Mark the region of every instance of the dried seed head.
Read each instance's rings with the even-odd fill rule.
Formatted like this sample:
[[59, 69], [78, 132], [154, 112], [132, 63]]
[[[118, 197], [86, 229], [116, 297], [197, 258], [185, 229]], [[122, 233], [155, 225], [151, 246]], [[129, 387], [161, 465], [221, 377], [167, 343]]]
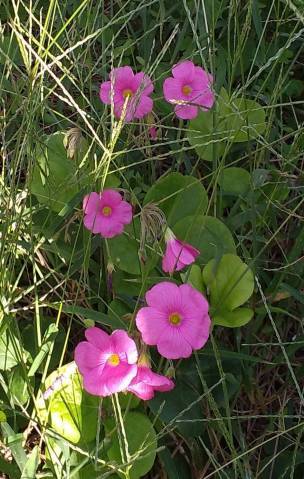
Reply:
[[68, 158], [72, 159], [75, 155], [80, 147], [83, 140], [82, 134], [80, 129], [76, 127], [72, 128], [66, 132], [63, 142], [64, 146], [66, 149]]
[[140, 252], [144, 252], [144, 247], [146, 243], [153, 243], [157, 241], [161, 236], [166, 227], [166, 218], [164, 212], [155, 205], [151, 203], [143, 207], [140, 214], [141, 231]]

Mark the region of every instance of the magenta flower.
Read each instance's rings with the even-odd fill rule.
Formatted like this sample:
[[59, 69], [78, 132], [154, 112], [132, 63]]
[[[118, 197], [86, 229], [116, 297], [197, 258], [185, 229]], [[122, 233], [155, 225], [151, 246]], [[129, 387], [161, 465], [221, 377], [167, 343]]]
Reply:
[[134, 118], [139, 119], [151, 112], [153, 107], [153, 102], [149, 95], [151, 94], [154, 88], [150, 77], [142, 72], [134, 74], [132, 68], [128, 66], [115, 68], [110, 72], [110, 81], [103, 82], [100, 87], [100, 98], [103, 103], [110, 104], [113, 102], [114, 106], [114, 115], [120, 119], [124, 110], [124, 120], [128, 122], [133, 120]]
[[172, 390], [174, 387], [173, 381], [166, 377], [153, 372], [148, 366], [138, 365], [138, 371], [136, 377], [133, 379], [128, 387], [128, 391], [132, 392], [134, 394], [141, 399], [146, 400], [151, 400], [154, 396], [154, 391], [159, 391], [163, 392]]
[[213, 77], [202, 68], [194, 65], [192, 61], [186, 60], [172, 67], [173, 78], [168, 78], [164, 81], [163, 88], [164, 96], [167, 101], [176, 105], [175, 108], [175, 112], [178, 117], [182, 119], [192, 119], [197, 116], [200, 108], [203, 110], [207, 110], [212, 107], [214, 100], [214, 95], [211, 88], [213, 81]]
[[137, 327], [141, 333], [144, 342], [149, 345], [156, 345], [159, 353], [166, 358], [171, 359], [186, 358], [190, 356], [193, 350], [201, 349], [208, 339], [211, 321], [208, 315], [208, 302], [201, 293], [188, 284], [178, 285], [164, 281], [152, 287], [146, 294], [146, 301], [148, 306], [140, 309], [137, 314], [136, 319], [136, 323]]
[[111, 238], [122, 233], [125, 225], [130, 223], [132, 220], [132, 206], [127, 202], [123, 200], [121, 195], [118, 192], [111, 189], [107, 189], [100, 193], [93, 192], [83, 198], [84, 224], [86, 228], [96, 234], [98, 233], [105, 238]]
[[86, 329], [85, 334], [87, 341], [80, 342], [75, 349], [75, 361], [82, 376], [84, 388], [88, 393], [98, 396], [107, 396], [125, 390], [137, 373], [137, 366], [136, 364], [138, 357], [137, 349], [134, 341], [128, 335], [124, 330], [116, 330], [110, 335], [99, 328], [95, 327]]
[[193, 263], [198, 255], [201, 252], [189, 244], [188, 244], [177, 239], [171, 230], [168, 227], [165, 236], [166, 246], [166, 250], [162, 260], [162, 268], [164, 272], [169, 273], [173, 273], [175, 270], [178, 271], [182, 269], [186, 266]]
[[156, 127], [152, 126], [148, 129], [148, 131], [149, 135], [152, 140], [157, 140], [158, 133]]

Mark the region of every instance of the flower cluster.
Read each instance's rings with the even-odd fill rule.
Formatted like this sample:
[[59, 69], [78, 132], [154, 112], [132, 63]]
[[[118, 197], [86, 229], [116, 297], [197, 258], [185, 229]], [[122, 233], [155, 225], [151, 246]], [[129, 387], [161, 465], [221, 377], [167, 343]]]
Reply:
[[[137, 328], [141, 334], [144, 350], [147, 346], [156, 346], [160, 355], [170, 360], [190, 357], [193, 350], [201, 349], [209, 338], [210, 320], [208, 313], [208, 302], [200, 292], [188, 284], [177, 285], [168, 281], [162, 281], [151, 288], [146, 294], [146, 306], [139, 309], [135, 319]], [[75, 361], [84, 381], [84, 387], [89, 393], [100, 396], [107, 396], [119, 391], [129, 391], [144, 400], [151, 399], [154, 395], [154, 391], [170, 391], [174, 386], [173, 380], [152, 371], [147, 356], [143, 353], [139, 358], [135, 341], [123, 330], [116, 330], [110, 335], [98, 328], [93, 327], [86, 330], [86, 340], [77, 345], [75, 352]], [[122, 233], [125, 226], [132, 221], [132, 206], [115, 190], [107, 189], [100, 193], [92, 192], [83, 199], [84, 226], [93, 233], [98, 234], [106, 238], [111, 238]], [[165, 223], [165, 216], [152, 205], [146, 215], [152, 214], [153, 224], [165, 229], [166, 248], [162, 260], [162, 268], [165, 273], [174, 273], [193, 263], [200, 253], [196, 248], [177, 239]]]
[[[113, 105], [114, 114], [118, 118], [123, 118], [127, 123], [135, 119], [140, 119], [150, 114], [153, 108], [153, 101], [150, 96], [154, 89], [152, 81], [149, 76], [142, 72], [135, 74], [130, 66], [113, 68], [110, 74], [110, 80], [102, 83], [100, 87], [100, 98], [103, 103]], [[199, 109], [205, 111], [211, 108], [214, 102], [214, 95], [212, 89], [213, 77], [202, 68], [194, 65], [192, 61], [186, 60], [172, 67], [172, 73], [173, 77], [166, 78], [163, 84], [163, 92], [165, 100], [175, 106], [174, 110], [176, 115], [181, 119], [193, 119], [198, 115]], [[149, 131], [152, 139], [158, 134], [153, 126]]]
[[[188, 358], [194, 350], [202, 348], [208, 339], [211, 322], [208, 313], [209, 304], [202, 294], [189, 284], [178, 285], [165, 280], [155, 285], [145, 295], [147, 305], [138, 309], [135, 320], [136, 326], [141, 335], [140, 346], [141, 350], [146, 351], [147, 346], [156, 346], [160, 355], [169, 360]], [[78, 344], [75, 351], [75, 361], [83, 378], [84, 388], [93, 395], [106, 396], [123, 391], [129, 391], [146, 401], [154, 396], [154, 391], [170, 391], [174, 386], [173, 381], [167, 377], [152, 371], [148, 357], [143, 352], [139, 358], [136, 342], [123, 330], [116, 330], [110, 335], [99, 328], [93, 327], [85, 331], [86, 340]], [[116, 117], [127, 122], [145, 117], [150, 126], [149, 133], [152, 139], [157, 138], [157, 131], [153, 123], [153, 102], [151, 95], [154, 89], [151, 78], [142, 72], [135, 74], [129, 66], [112, 69], [109, 81], [103, 82], [100, 88], [100, 98], [103, 103], [111, 105]], [[164, 80], [163, 87], [164, 98], [170, 103], [175, 105], [174, 111], [180, 119], [192, 119], [198, 115], [199, 109], [208, 110], [214, 104], [214, 95], [212, 89], [213, 77], [190, 61], [184, 61], [173, 67], [171, 77]], [[132, 206], [124, 199], [120, 193], [112, 189], [106, 189], [100, 193], [92, 192], [83, 199], [84, 226], [94, 234], [98, 234], [105, 238], [112, 238], [122, 233], [125, 226], [131, 223], [133, 215]], [[149, 237], [156, 239], [159, 232], [164, 233], [166, 248], [162, 260], [162, 268], [165, 273], [172, 274], [193, 263], [201, 253], [191, 245], [179, 240], [167, 226], [164, 214], [152, 204], [142, 211], [142, 240]]]

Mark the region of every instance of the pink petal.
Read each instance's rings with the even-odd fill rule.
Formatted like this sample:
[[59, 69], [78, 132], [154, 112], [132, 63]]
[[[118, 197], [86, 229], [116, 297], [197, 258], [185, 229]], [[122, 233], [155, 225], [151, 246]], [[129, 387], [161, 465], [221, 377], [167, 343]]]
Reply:
[[127, 202], [123, 200], [117, 208], [117, 211], [115, 211], [115, 218], [119, 221], [124, 224], [130, 224], [132, 220], [133, 214], [132, 205]]
[[210, 90], [208, 91], [206, 91], [201, 94], [195, 99], [195, 103], [202, 107], [203, 110], [205, 111], [209, 109], [213, 106], [215, 99], [213, 92]]
[[121, 355], [121, 353], [125, 353], [128, 363], [131, 364], [135, 364], [138, 358], [138, 354], [135, 342], [130, 338], [126, 332], [122, 330], [115, 330], [111, 336], [111, 341], [113, 345], [114, 350], [117, 354]]
[[104, 206], [109, 206], [112, 208], [118, 206], [122, 201], [122, 197], [119, 192], [116, 191], [112, 189], [105, 189], [101, 194], [101, 202], [102, 200], [101, 208]]
[[136, 325], [139, 331], [141, 332], [143, 340], [146, 344], [155, 345], [157, 342], [164, 329], [168, 327], [168, 315], [152, 307], [142, 307], [138, 312], [136, 316]]
[[157, 284], [150, 289], [146, 294], [146, 300], [148, 305], [154, 308], [167, 314], [178, 311], [181, 305], [181, 296], [179, 291], [179, 287], [175, 284], [167, 281], [164, 281]]
[[193, 87], [199, 89], [203, 90], [208, 88], [208, 90], [211, 86], [213, 82], [213, 76], [204, 70], [202, 67], [196, 66], [194, 69], [194, 74], [192, 79], [192, 83]]
[[124, 226], [121, 222], [117, 221], [113, 218], [113, 215], [111, 216], [106, 217], [101, 215], [101, 219], [98, 223], [98, 231], [93, 231], [94, 233], [97, 232], [101, 234], [104, 238], [112, 238], [116, 236], [121, 234], [123, 232]]
[[186, 243], [183, 243], [177, 239], [174, 238], [167, 241], [166, 250], [165, 254], [162, 261], [162, 268], [164, 272], [174, 273], [174, 270], [178, 271], [182, 269], [186, 266], [194, 262], [196, 257], [199, 255], [199, 250]]
[[99, 194], [95, 192], [91, 192], [90, 194], [86, 195], [83, 199], [83, 209], [85, 213], [85, 214], [94, 213], [98, 210], [100, 202], [100, 196]]
[[129, 122], [133, 120], [135, 111], [134, 112], [134, 107], [131, 103], [130, 100], [126, 106], [125, 108], [124, 106], [124, 102], [114, 104], [114, 113], [116, 117], [120, 119], [122, 115], [122, 114], [124, 110], [124, 120], [125, 122]]
[[170, 333], [166, 330], [161, 336], [157, 344], [157, 348], [159, 353], [163, 356], [168, 359], [174, 359], [185, 358], [189, 357], [192, 353], [192, 348], [188, 341], [184, 337], [181, 333], [179, 327], [173, 326], [170, 329]]
[[104, 217], [101, 213], [91, 213], [86, 215], [85, 216], [83, 222], [85, 227], [89, 230], [94, 234], [101, 233], [103, 229], [103, 225]]
[[87, 341], [89, 341], [92, 345], [101, 350], [106, 352], [111, 350], [111, 344], [110, 337], [106, 332], [101, 329], [97, 327], [93, 327], [86, 329], [85, 334]]
[[181, 268], [194, 262], [196, 258], [200, 253], [197, 249], [191, 246], [190, 244], [184, 243], [178, 240], [174, 240], [173, 242], [172, 240], [171, 246], [173, 253], [178, 260], [178, 261], [181, 265]]
[[172, 69], [172, 73], [174, 77], [180, 79], [184, 80], [189, 81], [193, 78], [195, 70], [195, 67], [192, 61], [186, 60], [175, 65]]
[[149, 400], [153, 398], [154, 396], [154, 389], [150, 385], [146, 384], [143, 382], [138, 382], [138, 383], [131, 385], [130, 384], [127, 391], [131, 392], [141, 399], [144, 400]]
[[137, 371], [137, 365], [130, 365], [126, 363], [120, 363], [118, 366], [114, 367], [107, 364], [101, 374], [98, 369], [92, 370], [85, 375], [83, 382], [85, 390], [91, 394], [99, 396], [108, 396], [116, 392], [119, 392], [125, 390], [136, 375]]
[[202, 317], [197, 317], [190, 320], [186, 318], [180, 326], [180, 331], [182, 335], [185, 339], [191, 346], [194, 350], [200, 349], [204, 346], [207, 341], [209, 337], [210, 328], [211, 322], [209, 317], [210, 316], [206, 315]]
[[207, 300], [203, 295], [189, 284], [184, 284], [179, 287], [179, 289], [182, 300], [183, 305], [187, 305], [189, 310], [193, 311], [197, 316], [201, 317], [208, 314], [209, 305]]
[[112, 93], [111, 90], [111, 82], [109, 81], [105, 81], [107, 82], [103, 82], [100, 86], [100, 90], [99, 95], [102, 102], [106, 104], [110, 104], [111, 102], [111, 95], [115, 96], [114, 95], [114, 88], [112, 85]]
[[197, 106], [189, 105], [176, 105], [175, 108], [175, 112], [177, 116], [178, 117], [182, 119], [191, 119], [195, 118], [198, 114], [198, 108]]
[[178, 263], [177, 259], [172, 250], [172, 248], [170, 242], [167, 242], [166, 249], [165, 253], [162, 259], [162, 268], [164, 272], [169, 273], [173, 273], [175, 269], [179, 266]]
[[128, 88], [132, 89], [131, 86], [133, 86], [134, 82], [134, 74], [132, 68], [129, 66], [126, 66], [122, 67], [115, 68], [111, 71], [110, 76], [110, 80], [114, 82], [115, 86], [115, 88], [120, 89]]
[[153, 101], [150, 97], [143, 95], [142, 95], [139, 100], [136, 104], [136, 108], [134, 116], [135, 118], [140, 119], [151, 112], [153, 108]]
[[181, 81], [171, 77], [166, 79], [165, 80], [163, 84], [163, 90], [164, 96], [167, 101], [171, 103], [175, 103], [177, 101], [182, 99], [182, 85]]
[[143, 72], [141, 72], [134, 75], [134, 82], [136, 83], [137, 87], [138, 90], [139, 88], [140, 93], [146, 96], [152, 93], [154, 89], [154, 87], [150, 77]]
[[101, 371], [107, 359], [108, 355], [104, 355], [103, 352], [98, 349], [93, 345], [89, 342], [83, 341], [78, 344], [75, 349], [74, 356], [75, 361], [80, 372], [85, 375], [91, 370], [98, 367], [101, 367]]

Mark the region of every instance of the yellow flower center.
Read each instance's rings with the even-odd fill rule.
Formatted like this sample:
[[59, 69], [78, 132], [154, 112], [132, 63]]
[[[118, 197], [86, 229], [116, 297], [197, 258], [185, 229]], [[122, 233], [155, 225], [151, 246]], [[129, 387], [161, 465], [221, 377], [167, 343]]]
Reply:
[[178, 313], [171, 313], [169, 317], [169, 321], [172, 325], [176, 326], [180, 324], [182, 318], [181, 317]]
[[118, 366], [120, 362], [120, 358], [119, 358], [118, 354], [112, 354], [108, 359], [108, 364], [110, 364], [112, 366]]
[[188, 85], [184, 85], [182, 88], [182, 90], [183, 94], [188, 95], [192, 92], [192, 88]]
[[134, 94], [133, 93], [131, 89], [127, 89], [123, 90], [123, 97], [126, 98], [130, 97]]
[[102, 208], [102, 213], [104, 216], [108, 216], [111, 215], [112, 211], [112, 208], [108, 206], [106, 206]]

